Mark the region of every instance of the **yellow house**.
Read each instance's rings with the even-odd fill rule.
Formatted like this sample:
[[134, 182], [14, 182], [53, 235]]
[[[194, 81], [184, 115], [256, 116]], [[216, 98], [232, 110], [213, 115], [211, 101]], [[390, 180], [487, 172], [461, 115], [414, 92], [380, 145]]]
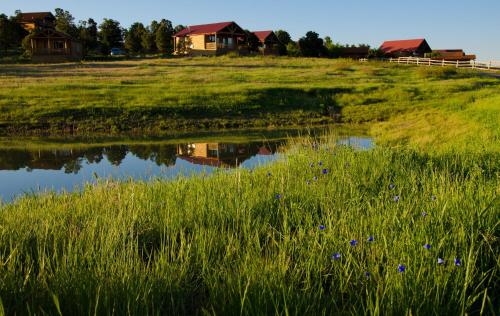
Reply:
[[243, 53], [247, 53], [247, 35], [245, 31], [234, 22], [222, 22], [218, 23], [189, 26], [174, 35], [174, 54], [179, 55], [201, 56], [218, 55], [233, 51]]

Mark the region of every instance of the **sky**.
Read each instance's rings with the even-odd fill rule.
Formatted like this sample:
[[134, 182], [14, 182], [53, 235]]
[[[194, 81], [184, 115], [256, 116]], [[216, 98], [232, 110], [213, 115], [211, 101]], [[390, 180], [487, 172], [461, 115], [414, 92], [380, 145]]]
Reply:
[[462, 48], [468, 53], [476, 54], [481, 61], [500, 61], [500, 0], [426, 0], [412, 1], [390, 0], [250, 0], [213, 0], [209, 1], [195, 0], [142, 0], [138, 1], [112, 0], [0, 0], [0, 12], [12, 16], [17, 8], [24, 12], [41, 11], [51, 11], [59, 7], [71, 12], [77, 21], [91, 17], [100, 22], [104, 17], [118, 20], [125, 28], [134, 22], [149, 24], [152, 20], [169, 19], [175, 24], [189, 25], [228, 21], [235, 21], [242, 27], [253, 31], [285, 29], [296, 39], [300, 38], [308, 31], [315, 31], [323, 37], [330, 36], [336, 42], [344, 44], [358, 44], [365, 43], [378, 48], [384, 40], [426, 38], [433, 49], [451, 49]]

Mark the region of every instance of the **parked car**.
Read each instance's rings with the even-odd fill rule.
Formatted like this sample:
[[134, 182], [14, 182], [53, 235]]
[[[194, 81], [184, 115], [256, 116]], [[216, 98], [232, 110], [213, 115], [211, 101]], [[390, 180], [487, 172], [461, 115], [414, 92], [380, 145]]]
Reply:
[[126, 55], [126, 52], [123, 50], [119, 48], [112, 48], [111, 51], [110, 55], [113, 56], [121, 56]]

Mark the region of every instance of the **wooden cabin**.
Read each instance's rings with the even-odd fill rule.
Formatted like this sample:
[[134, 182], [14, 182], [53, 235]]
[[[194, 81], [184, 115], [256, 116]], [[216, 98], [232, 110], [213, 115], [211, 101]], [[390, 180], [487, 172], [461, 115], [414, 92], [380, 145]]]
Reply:
[[80, 60], [83, 56], [83, 52], [81, 43], [72, 39], [69, 35], [52, 29], [43, 29], [41, 30], [37, 30], [30, 34], [30, 41], [32, 60], [35, 62], [51, 62], [74, 61]]
[[431, 55], [429, 56], [433, 58], [433, 59], [449, 61], [471, 61], [476, 59], [476, 55], [468, 55], [461, 49], [442, 49], [440, 50], [433, 50]]
[[230, 52], [247, 53], [247, 36], [245, 31], [234, 22], [224, 22], [218, 23], [189, 26], [174, 35], [174, 54], [179, 55], [202, 56], [221, 55]]
[[83, 51], [81, 43], [67, 34], [55, 30], [55, 17], [49, 12], [36, 12], [34, 13], [21, 13], [18, 20], [22, 27], [30, 33], [29, 35], [32, 61], [37, 62], [54, 62], [75, 61], [83, 58]]
[[415, 39], [413, 40], [402, 40], [388, 41], [384, 42], [380, 48], [386, 56], [391, 57], [423, 57], [427, 54], [433, 52], [429, 45], [425, 39]]
[[253, 32], [253, 34], [258, 39], [259, 43], [259, 52], [263, 55], [279, 55], [279, 45], [280, 43], [278, 38], [273, 31], [257, 31]]
[[339, 53], [341, 58], [358, 59], [367, 58], [369, 54], [369, 46], [360, 46], [358, 47], [343, 47], [341, 48]]

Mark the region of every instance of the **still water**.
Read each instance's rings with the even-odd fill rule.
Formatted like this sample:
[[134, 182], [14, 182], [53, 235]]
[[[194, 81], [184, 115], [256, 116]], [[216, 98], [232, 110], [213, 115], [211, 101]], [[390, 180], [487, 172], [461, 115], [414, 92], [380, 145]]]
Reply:
[[[11, 147], [0, 145], [0, 201], [9, 202], [21, 195], [52, 191], [60, 192], [77, 190], [87, 183], [94, 183], [99, 179], [112, 178], [118, 180], [136, 179], [145, 180], [156, 178], [173, 179], [179, 176], [188, 176], [201, 173], [209, 174], [220, 168], [228, 169], [241, 168], [252, 169], [279, 159], [288, 138], [268, 140], [256, 140], [240, 142], [228, 141], [222, 139], [212, 138], [208, 140], [199, 139], [187, 140], [177, 143], [170, 141], [164, 143], [160, 141], [150, 142], [121, 143], [109, 145], [92, 144], [74, 145], [61, 143], [50, 145], [35, 145]], [[338, 141], [344, 144], [364, 148], [372, 147], [372, 139], [365, 137], [345, 136]]]

